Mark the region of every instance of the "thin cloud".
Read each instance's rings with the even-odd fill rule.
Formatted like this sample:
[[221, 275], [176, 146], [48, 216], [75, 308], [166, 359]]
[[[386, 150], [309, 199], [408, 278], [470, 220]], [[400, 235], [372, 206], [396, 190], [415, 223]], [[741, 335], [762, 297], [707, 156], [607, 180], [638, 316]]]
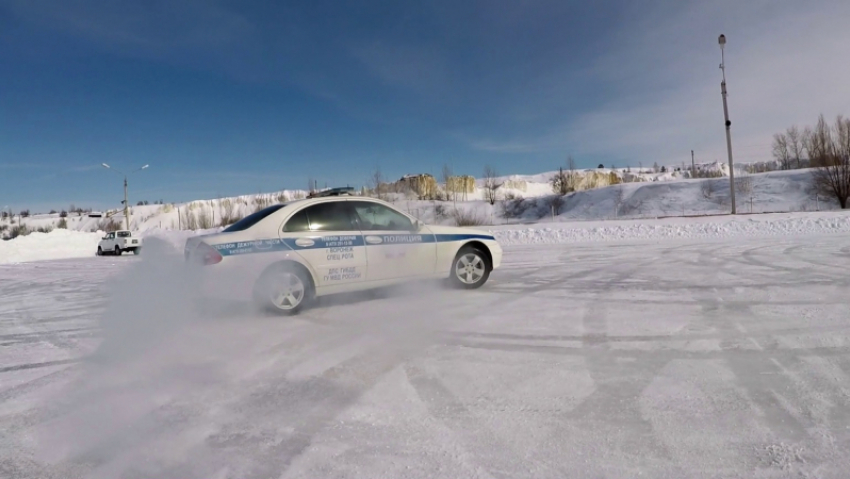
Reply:
[[720, 82], [718, 34], [725, 33], [728, 39], [726, 61], [733, 148], [742, 161], [769, 160], [771, 135], [789, 126], [814, 122], [819, 112], [829, 116], [850, 112], [850, 98], [845, 94], [850, 65], [842, 61], [850, 35], [844, 24], [850, 13], [850, 3], [835, 1], [820, 3], [816, 10], [805, 5], [756, 2], [693, 5], [667, 17], [651, 11], [637, 22], [638, 32], [623, 33], [619, 40], [624, 47], [600, 58], [592, 71], [601, 83], [612, 86], [611, 100], [535, 134], [504, 137], [477, 137], [466, 142], [470, 148], [483, 151], [540, 152], [569, 148], [579, 154], [654, 160], [676, 165], [694, 148], [704, 160], [726, 159]]
[[51, 167], [49, 165], [33, 163], [0, 163], [0, 169], [43, 169]]
[[414, 46], [375, 42], [352, 49], [352, 55], [366, 66], [370, 72], [387, 85], [401, 87], [419, 93], [430, 93], [445, 87], [448, 75], [448, 68], [439, 55], [432, 49], [422, 46]]

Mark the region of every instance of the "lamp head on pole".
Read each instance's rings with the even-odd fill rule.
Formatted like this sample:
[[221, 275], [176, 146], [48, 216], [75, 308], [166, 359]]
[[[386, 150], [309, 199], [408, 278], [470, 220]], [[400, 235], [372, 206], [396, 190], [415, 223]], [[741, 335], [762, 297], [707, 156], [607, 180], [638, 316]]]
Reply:
[[150, 166], [146, 164], [146, 165], [143, 166], [139, 169], [141, 170], [145, 169], [149, 167]]
[[110, 168], [110, 166], [108, 164], [104, 163], [102, 163], [102, 166], [106, 168]]
[[725, 46], [726, 42], [726, 39], [725, 35], [721, 34], [718, 39], [718, 42], [720, 46], [721, 50], [723, 50]]

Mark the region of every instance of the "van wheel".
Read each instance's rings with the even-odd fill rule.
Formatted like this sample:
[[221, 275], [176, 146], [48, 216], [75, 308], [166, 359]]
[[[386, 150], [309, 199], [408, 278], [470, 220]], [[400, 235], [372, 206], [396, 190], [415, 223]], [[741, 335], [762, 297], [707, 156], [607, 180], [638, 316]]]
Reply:
[[309, 303], [313, 296], [313, 286], [311, 281], [297, 268], [285, 265], [273, 268], [262, 275], [255, 286], [254, 299], [259, 307], [282, 315], [294, 315], [298, 313]]
[[466, 246], [461, 249], [456, 256], [452, 264], [450, 280], [454, 287], [465, 289], [476, 289], [485, 284], [489, 277], [492, 267], [487, 255], [480, 249], [473, 246]]
[[118, 256], [119, 256], [123, 253], [122, 252], [120, 248], [121, 247], [116, 246], [114, 250], [114, 254]]

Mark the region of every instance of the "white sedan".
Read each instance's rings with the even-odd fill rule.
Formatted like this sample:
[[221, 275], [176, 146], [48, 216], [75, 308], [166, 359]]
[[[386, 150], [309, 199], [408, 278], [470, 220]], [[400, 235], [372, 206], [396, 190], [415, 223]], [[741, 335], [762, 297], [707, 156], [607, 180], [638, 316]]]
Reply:
[[219, 298], [253, 301], [276, 312], [294, 315], [315, 297], [384, 287], [412, 280], [446, 278], [456, 287], [470, 289], [481, 287], [501, 261], [502, 249], [492, 236], [480, 230], [443, 226], [427, 226], [383, 201], [365, 197], [337, 195], [299, 200], [271, 206], [248, 216], [219, 233], [194, 237], [187, 240], [184, 253], [187, 262], [200, 266], [202, 292]]

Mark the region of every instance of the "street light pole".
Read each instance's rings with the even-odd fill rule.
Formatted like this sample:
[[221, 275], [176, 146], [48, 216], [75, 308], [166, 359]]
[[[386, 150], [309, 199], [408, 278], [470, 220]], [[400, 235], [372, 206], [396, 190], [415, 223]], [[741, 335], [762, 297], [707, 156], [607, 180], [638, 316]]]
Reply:
[[731, 134], [730, 130], [731, 124], [729, 117], [727, 102], [727, 95], [725, 73], [725, 62], [724, 49], [726, 42], [725, 35], [721, 34], [718, 40], [721, 50], [721, 61], [720, 68], [722, 71], [721, 91], [723, 104], [725, 123], [728, 160], [729, 165], [730, 187], [731, 209], [732, 215], [736, 214], [735, 186], [734, 177], [734, 171], [731, 141]]
[[[128, 175], [120, 171], [113, 168], [109, 165], [105, 163], [101, 163], [103, 167], [113, 170], [122, 175], [123, 175], [124, 179], [123, 186], [124, 184], [124, 209], [126, 229], [130, 231], [130, 218], [128, 194], [128, 181], [127, 179]], [[150, 165], [145, 165], [130, 173], [146, 169]]]

